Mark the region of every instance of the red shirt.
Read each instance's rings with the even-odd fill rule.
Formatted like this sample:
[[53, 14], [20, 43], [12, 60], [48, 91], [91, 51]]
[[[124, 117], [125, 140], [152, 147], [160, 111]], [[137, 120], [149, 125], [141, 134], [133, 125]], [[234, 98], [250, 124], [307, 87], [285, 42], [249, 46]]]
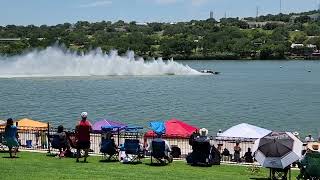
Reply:
[[79, 120], [79, 123], [76, 128], [76, 136], [78, 141], [90, 141], [90, 132], [92, 128], [92, 127], [91, 123], [87, 120], [83, 121], [82, 119], [80, 122]]

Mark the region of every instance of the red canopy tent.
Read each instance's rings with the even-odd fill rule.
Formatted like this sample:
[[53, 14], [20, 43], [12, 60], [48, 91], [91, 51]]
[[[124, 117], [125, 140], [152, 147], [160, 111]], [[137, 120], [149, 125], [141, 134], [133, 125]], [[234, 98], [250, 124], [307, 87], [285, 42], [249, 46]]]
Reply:
[[[172, 119], [165, 122], [166, 131], [163, 137], [168, 138], [189, 138], [193, 132], [200, 128], [198, 128], [194, 126], [188, 124], [184, 122], [177, 119]], [[157, 135], [151, 130], [149, 130], [145, 135], [144, 137], [146, 138], [150, 137], [154, 137]]]

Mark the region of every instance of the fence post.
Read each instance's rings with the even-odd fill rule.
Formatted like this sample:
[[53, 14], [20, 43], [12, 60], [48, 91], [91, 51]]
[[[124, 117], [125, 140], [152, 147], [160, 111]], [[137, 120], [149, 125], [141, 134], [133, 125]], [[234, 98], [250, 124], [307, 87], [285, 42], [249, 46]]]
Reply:
[[51, 153], [50, 148], [50, 126], [48, 121], [47, 126], [48, 124], [47, 131], [47, 137], [48, 149], [48, 153]]

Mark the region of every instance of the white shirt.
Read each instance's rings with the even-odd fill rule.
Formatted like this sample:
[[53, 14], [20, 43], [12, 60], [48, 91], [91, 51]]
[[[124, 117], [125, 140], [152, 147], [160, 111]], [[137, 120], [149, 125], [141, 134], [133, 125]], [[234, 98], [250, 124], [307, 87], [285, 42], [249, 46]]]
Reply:
[[[165, 144], [165, 150], [166, 152], [170, 152], [171, 150], [171, 148], [168, 142], [168, 141], [165, 140], [160, 138], [156, 138], [151, 141], [159, 142], [163, 142], [164, 140]], [[148, 150], [151, 151], [152, 151], [152, 142], [151, 142], [148, 147]]]
[[312, 137], [307, 136], [305, 139], [306, 142], [313, 142], [314, 140], [314, 138]]

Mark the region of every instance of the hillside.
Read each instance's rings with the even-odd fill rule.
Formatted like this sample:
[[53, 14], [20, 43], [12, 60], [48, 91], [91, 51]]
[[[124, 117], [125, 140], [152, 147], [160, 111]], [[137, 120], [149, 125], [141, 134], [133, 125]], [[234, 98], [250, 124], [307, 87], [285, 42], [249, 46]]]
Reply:
[[107, 52], [115, 48], [122, 55], [128, 50], [132, 50], [138, 55], [146, 58], [155, 57], [159, 57], [179, 59], [275, 59], [300, 58], [315, 58], [319, 54], [317, 50], [320, 49], [320, 21], [318, 11], [311, 11], [307, 12], [260, 16], [256, 18], [250, 17], [241, 19], [237, 18], [223, 18], [218, 21], [214, 19], [200, 20], [193, 20], [188, 22], [166, 23], [143, 23], [118, 21], [116, 22], [105, 21], [92, 23], [85, 21], [79, 21], [74, 24], [67, 23], [50, 26], [45, 25], [37, 26], [32, 25], [24, 26], [14, 25], [0, 26], [0, 54], [5, 55], [15, 55], [34, 48], [43, 48], [55, 44], [63, 44], [68, 48], [78, 51], [87, 51], [98, 47]]

